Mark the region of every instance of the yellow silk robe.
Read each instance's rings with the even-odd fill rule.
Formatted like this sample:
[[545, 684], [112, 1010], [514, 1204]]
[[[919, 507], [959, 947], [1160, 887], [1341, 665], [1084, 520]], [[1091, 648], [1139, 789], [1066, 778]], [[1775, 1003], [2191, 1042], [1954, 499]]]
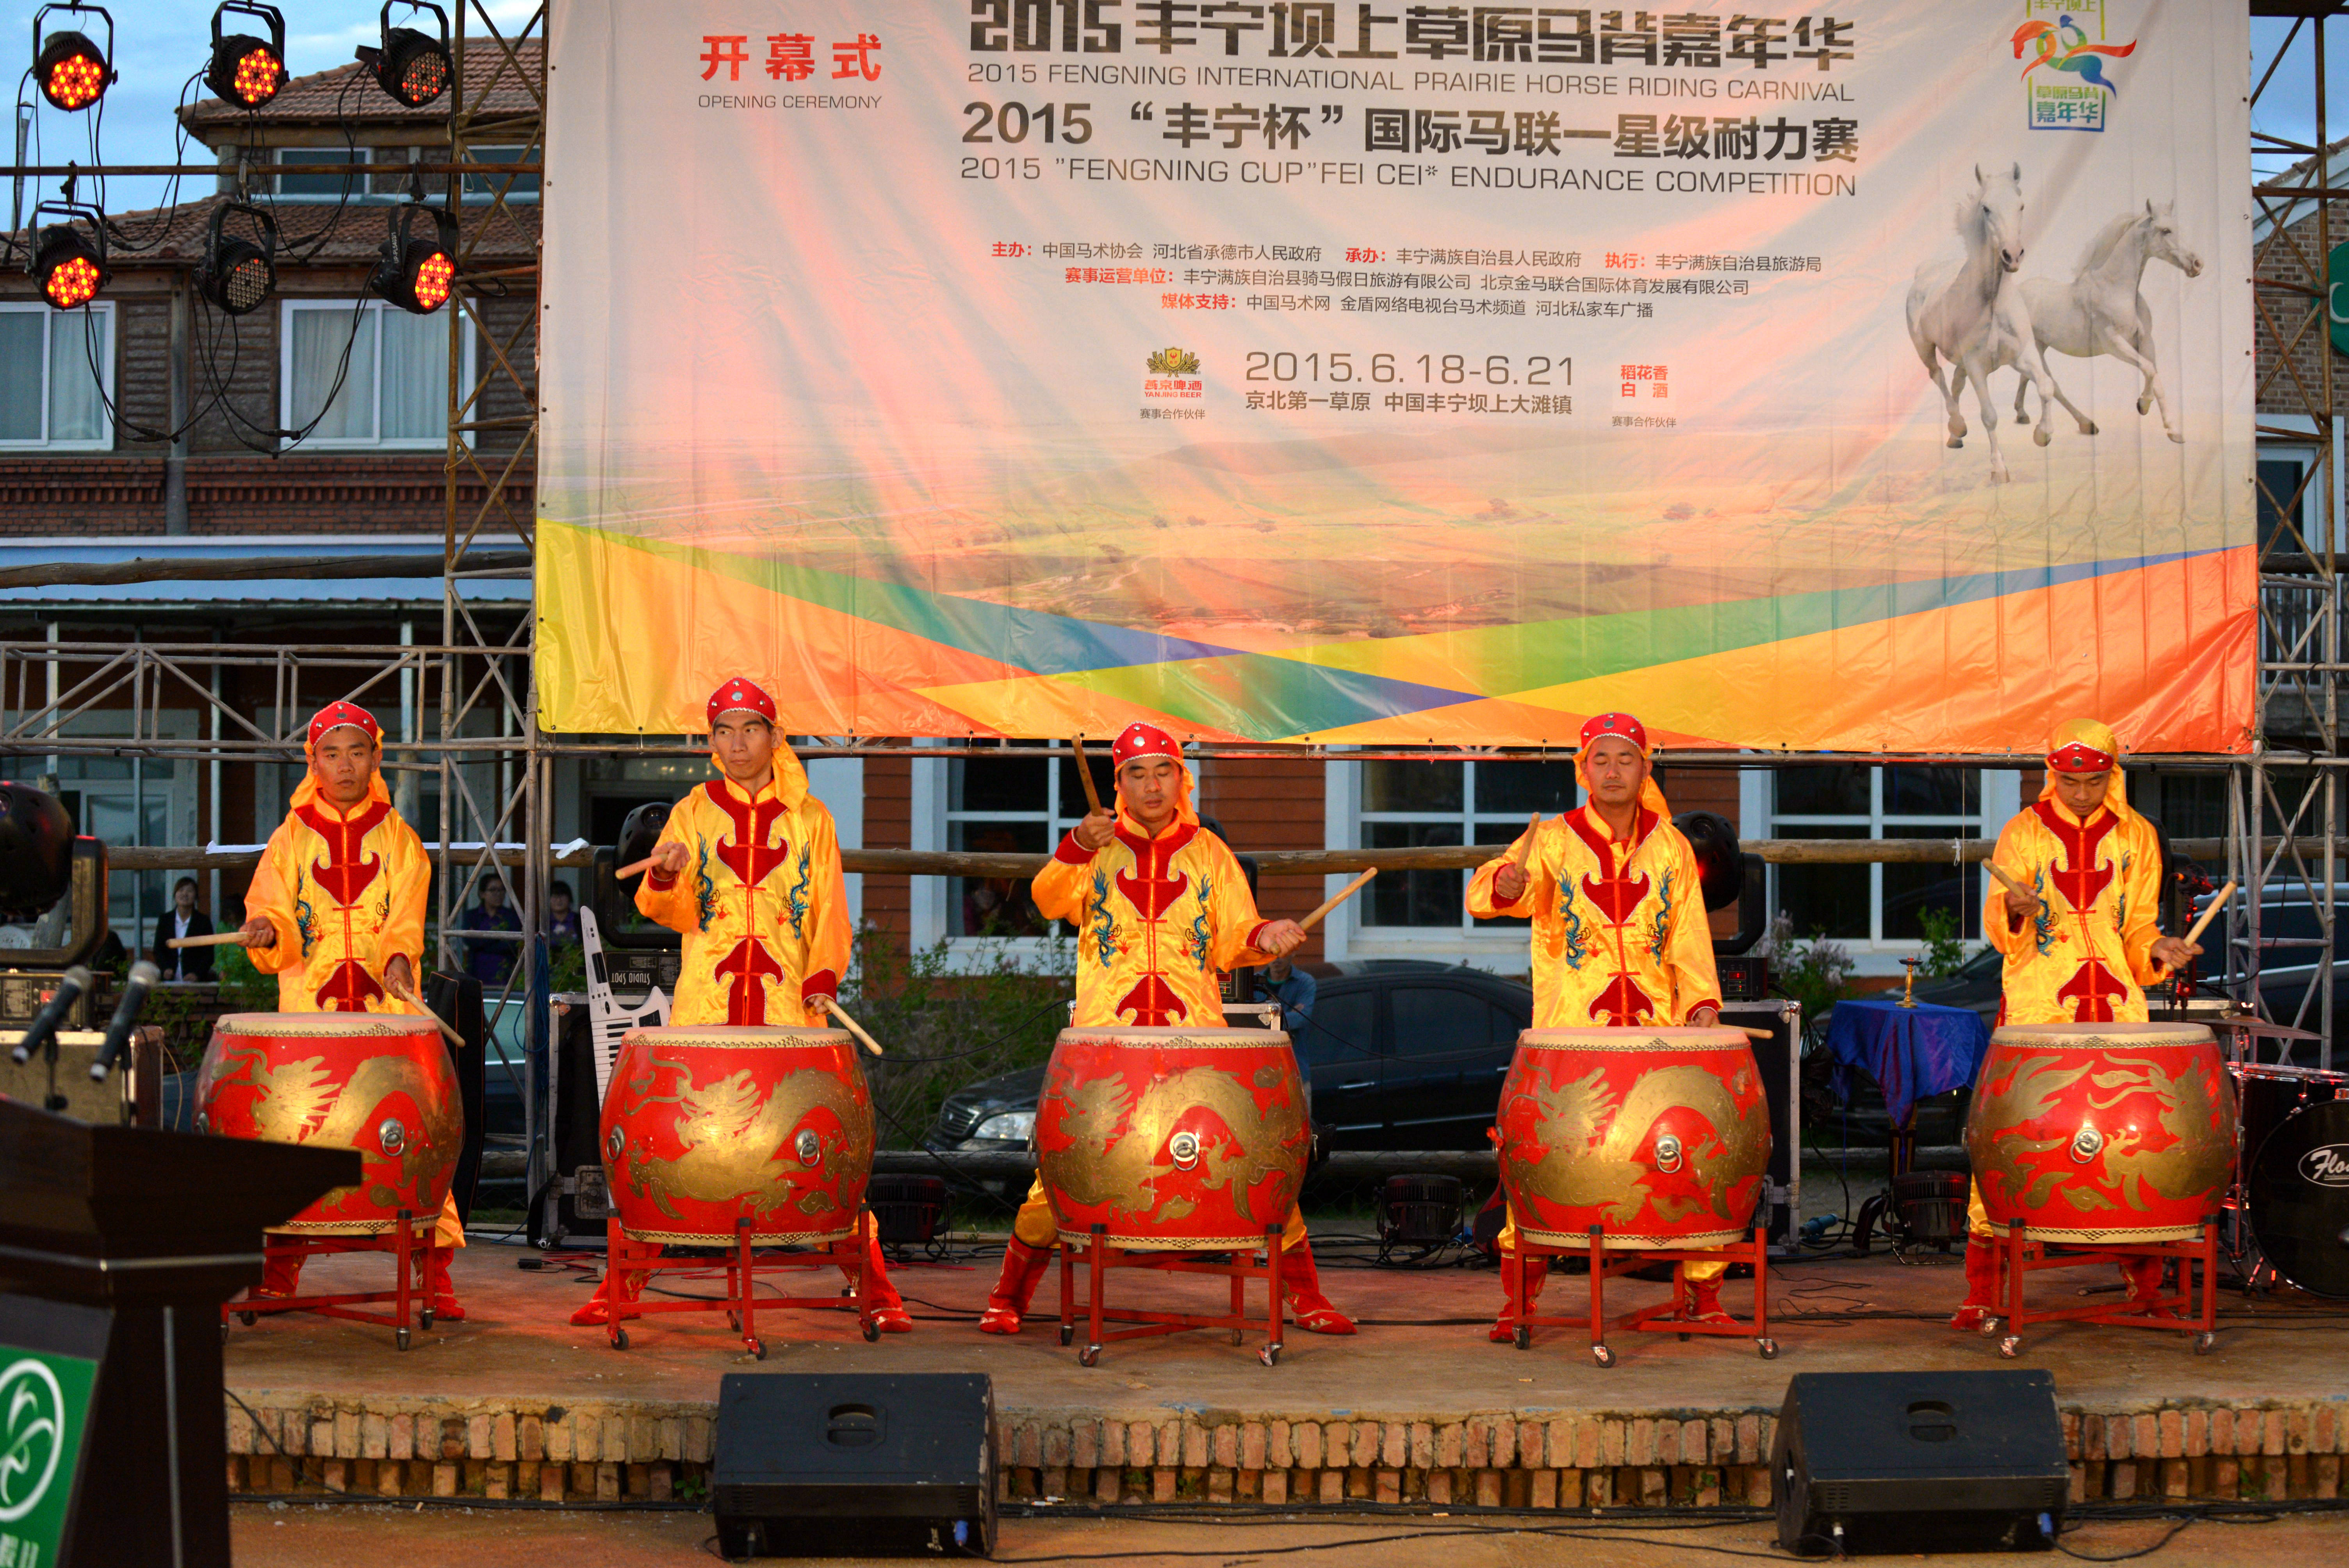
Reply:
[[345, 812], [321, 796], [314, 777], [305, 776], [294, 793], [288, 815], [270, 838], [246, 895], [246, 918], [265, 917], [276, 930], [274, 945], [247, 950], [257, 971], [277, 975], [282, 1012], [333, 1011], [412, 1014], [414, 1009], [387, 993], [382, 983], [385, 966], [394, 954], [406, 954], [419, 985], [425, 972], [421, 955], [431, 869], [417, 835], [395, 810], [378, 776], [370, 780], [368, 799]]
[[1491, 861], [1477, 871], [1465, 895], [1468, 911], [1477, 918], [1530, 917], [1535, 1028], [1683, 1025], [1694, 1008], [1720, 1006], [1720, 992], [1694, 853], [1684, 836], [1661, 814], [1641, 808], [1630, 843], [1618, 841], [1594, 809], [1586, 806], [1541, 824], [1526, 863], [1527, 888], [1515, 903], [1499, 903], [1493, 887], [1504, 860]]
[[1031, 885], [1035, 905], [1046, 918], [1068, 920], [1078, 928], [1075, 1026], [1221, 1026], [1220, 975], [1232, 968], [1270, 962], [1252, 943], [1263, 924], [1243, 872], [1223, 841], [1194, 821], [1179, 819], [1154, 840], [1122, 811], [1111, 843], [1096, 852], [1085, 851], [1070, 832]]
[[2168, 972], [2151, 959], [2160, 894], [2159, 845], [2152, 825], [2134, 811], [2122, 815], [2102, 806], [2084, 823], [2056, 800], [2038, 800], [2006, 824], [1993, 851], [1997, 865], [2047, 901], [2041, 912], [2016, 921], [2009, 916], [2002, 885], [1986, 876], [1982, 927], [1987, 940], [2004, 955], [2002, 1022], [2019, 1025], [2147, 1020], [2147, 1004], [2141, 986], [2165, 977]]
[[670, 1023], [679, 1026], [719, 1024], [831, 1027], [830, 1015], [806, 1004], [814, 997], [834, 995], [851, 958], [852, 940], [836, 829], [829, 810], [808, 791], [805, 771], [788, 749], [777, 748], [773, 779], [753, 797], [721, 777], [697, 787], [671, 813], [657, 842], [682, 842], [690, 853], [686, 867], [673, 879], [648, 873], [635, 903], [645, 915], [684, 934], [682, 962]]

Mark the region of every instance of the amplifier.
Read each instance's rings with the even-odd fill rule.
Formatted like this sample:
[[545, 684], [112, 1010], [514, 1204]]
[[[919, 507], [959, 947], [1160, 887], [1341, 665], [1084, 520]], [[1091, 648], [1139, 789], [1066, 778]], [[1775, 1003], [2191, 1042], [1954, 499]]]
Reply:
[[1776, 998], [1762, 1001], [1724, 1001], [1722, 1021], [1725, 1025], [1765, 1030], [1769, 1037], [1754, 1041], [1752, 1049], [1763, 1081], [1774, 1136], [1766, 1170], [1767, 1239], [1775, 1245], [1792, 1246], [1800, 1214], [1801, 1134], [1799, 1082], [1803, 1026], [1800, 1005], [1790, 1000]]
[[1780, 1545], [1800, 1556], [2045, 1550], [2054, 1541], [2071, 1481], [2051, 1372], [2020, 1370], [1800, 1374], [1791, 1378], [1776, 1429], [1772, 1459]]
[[992, 1552], [996, 1527], [997, 1453], [991, 1379], [984, 1374], [736, 1374], [721, 1379], [711, 1481], [719, 1550], [728, 1558], [764, 1556], [986, 1555]]
[[1765, 957], [1749, 955], [1734, 956], [1715, 954], [1716, 974], [1724, 1002], [1751, 1002], [1764, 1000], [1769, 963]]

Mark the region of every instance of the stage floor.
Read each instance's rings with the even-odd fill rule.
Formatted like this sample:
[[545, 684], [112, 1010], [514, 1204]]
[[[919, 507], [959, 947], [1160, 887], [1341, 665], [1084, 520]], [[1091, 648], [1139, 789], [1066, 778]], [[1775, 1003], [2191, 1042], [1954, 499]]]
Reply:
[[[761, 1315], [769, 1357], [754, 1362], [714, 1313], [636, 1321], [626, 1352], [564, 1319], [592, 1292], [592, 1271], [517, 1268], [523, 1248], [478, 1243], [460, 1253], [455, 1275], [468, 1320], [434, 1326], [400, 1354], [388, 1330], [295, 1314], [233, 1327], [226, 1350], [232, 1484], [249, 1492], [336, 1491], [592, 1500], [691, 1494], [706, 1465], [718, 1380], [727, 1371], [985, 1370], [995, 1379], [1008, 1496], [1064, 1496], [1098, 1501], [1409, 1500], [1532, 1506], [1766, 1501], [1771, 1418], [1795, 1371], [2044, 1367], [2054, 1372], [2080, 1498], [2335, 1496], [2349, 1431], [2343, 1353], [2349, 1305], [2284, 1292], [2257, 1301], [2223, 1292], [2217, 1347], [2198, 1357], [2188, 1335], [2065, 1325], [2035, 1326], [2012, 1362], [1985, 1336], [1951, 1332], [1941, 1322], [1963, 1291], [1954, 1254], [1908, 1265], [1883, 1255], [1789, 1264], [1773, 1271], [1772, 1331], [1782, 1354], [1764, 1361], [1747, 1339], [1617, 1334], [1614, 1367], [1594, 1367], [1584, 1332], [1546, 1329], [1524, 1353], [1484, 1337], [1502, 1293], [1495, 1271], [1349, 1268], [1325, 1254], [1324, 1286], [1363, 1326], [1351, 1339], [1289, 1333], [1278, 1367], [1211, 1331], [1110, 1346], [1092, 1369], [1057, 1342], [1057, 1283], [1048, 1275], [1025, 1333], [1010, 1340], [975, 1332], [996, 1259], [894, 1268], [917, 1331], [866, 1345], [845, 1312]], [[304, 1284], [367, 1288], [388, 1274], [388, 1257], [316, 1260]], [[1220, 1282], [1162, 1278], [1146, 1283], [1151, 1305], [1216, 1306]], [[2076, 1286], [2107, 1283], [2109, 1268], [2034, 1274], [2033, 1305], [2074, 1304]], [[1664, 1284], [1610, 1281], [1609, 1312], [1662, 1298]], [[1586, 1281], [1554, 1278], [1543, 1304], [1559, 1311], [1588, 1304]], [[836, 1274], [785, 1275], [794, 1289], [837, 1288]], [[1743, 1313], [1750, 1289], [1732, 1281], [1726, 1304]]]

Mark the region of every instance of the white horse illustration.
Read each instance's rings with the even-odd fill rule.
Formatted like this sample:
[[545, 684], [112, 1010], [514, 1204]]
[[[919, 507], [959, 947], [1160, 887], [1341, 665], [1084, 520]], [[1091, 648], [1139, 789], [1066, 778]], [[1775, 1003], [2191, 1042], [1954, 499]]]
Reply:
[[[2175, 229], [2175, 201], [2158, 206], [2148, 199], [2142, 213], [2126, 212], [2106, 223], [2085, 252], [2069, 284], [2036, 277], [2023, 285], [2038, 348], [2083, 358], [2109, 354], [2137, 370], [2144, 378], [2136, 409], [2142, 416], [2158, 404], [2165, 431], [2171, 442], [2184, 441], [2170, 415], [2159, 377], [2149, 308], [2140, 293], [2141, 276], [2149, 259], [2162, 259], [2192, 279], [2203, 270], [2200, 258], [2180, 243]], [[2015, 421], [2029, 423], [2024, 408], [2025, 384], [2017, 384]]]
[[[1950, 448], [1962, 448], [1966, 428], [1959, 401], [1969, 380], [1975, 388], [1992, 456], [1992, 481], [2002, 484], [2010, 478], [2000, 446], [1989, 377], [2001, 367], [2016, 366], [2040, 391], [2043, 409], [2032, 439], [2042, 447], [2050, 443], [2049, 407], [2060, 401], [2090, 434], [2094, 425], [2070, 403], [2045, 367], [2016, 276], [2025, 253], [2022, 235], [2023, 201], [2019, 163], [2004, 173], [1986, 176], [1975, 166], [1976, 188], [1961, 210], [1957, 224], [1967, 252], [1961, 263], [1930, 262], [1920, 265], [1907, 299], [1907, 319], [1912, 344], [1946, 403]], [[1951, 366], [1945, 380], [1941, 359]]]

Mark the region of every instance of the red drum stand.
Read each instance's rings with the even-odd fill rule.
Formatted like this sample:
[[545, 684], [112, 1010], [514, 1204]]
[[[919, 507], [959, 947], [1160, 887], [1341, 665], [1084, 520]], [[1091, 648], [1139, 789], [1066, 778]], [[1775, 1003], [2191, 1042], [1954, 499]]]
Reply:
[[[853, 1233], [857, 1247], [853, 1262], [827, 1248], [800, 1253], [757, 1253], [752, 1246], [750, 1216], [739, 1218], [732, 1248], [722, 1263], [709, 1258], [666, 1259], [662, 1243], [635, 1242], [626, 1237], [616, 1216], [607, 1221], [607, 1337], [612, 1347], [624, 1350], [630, 1345], [626, 1322], [661, 1314], [723, 1312], [750, 1355], [763, 1361], [768, 1351], [756, 1331], [757, 1310], [844, 1310], [857, 1314], [864, 1340], [877, 1340], [880, 1327], [867, 1305], [864, 1274], [873, 1243], [873, 1219], [869, 1209], [861, 1209]], [[843, 1267], [852, 1279], [849, 1288], [834, 1295], [757, 1295], [758, 1278], [799, 1270]], [[641, 1295], [652, 1279], [665, 1275], [712, 1280], [722, 1268], [725, 1295], [714, 1297], [694, 1296], [647, 1302]]]
[[[1081, 1314], [1088, 1333], [1078, 1360], [1085, 1367], [1096, 1366], [1104, 1344], [1201, 1329], [1227, 1329], [1234, 1345], [1241, 1344], [1246, 1331], [1261, 1327], [1268, 1336], [1257, 1357], [1265, 1367], [1277, 1366], [1283, 1344], [1282, 1229], [1268, 1226], [1260, 1264], [1245, 1252], [1228, 1254], [1223, 1263], [1177, 1251], [1124, 1249], [1107, 1243], [1105, 1223], [1093, 1223], [1087, 1241], [1072, 1243], [1064, 1234], [1061, 1242], [1061, 1345], [1072, 1344]], [[1190, 1314], [1109, 1306], [1104, 1302], [1107, 1274], [1117, 1270], [1225, 1277], [1229, 1283], [1229, 1314]], [[1245, 1296], [1247, 1281], [1265, 1280], [1268, 1302], [1264, 1317], [1247, 1316]], [[1076, 1300], [1075, 1273], [1080, 1264], [1086, 1269], [1088, 1286], [1085, 1302]], [[1112, 1330], [1107, 1324], [1131, 1324], [1138, 1326]]]
[[[388, 1232], [378, 1235], [338, 1235], [305, 1239], [273, 1232], [264, 1239], [268, 1254], [305, 1261], [321, 1255], [357, 1253], [388, 1253], [394, 1260], [397, 1280], [394, 1289], [366, 1292], [279, 1296], [256, 1295], [252, 1291], [222, 1305], [222, 1333], [225, 1343], [231, 1315], [248, 1326], [264, 1315], [299, 1311], [393, 1328], [398, 1350], [409, 1348], [411, 1326], [429, 1330], [434, 1316], [424, 1292], [414, 1284], [413, 1264], [430, 1244], [439, 1212], [421, 1218], [401, 1208]], [[394, 1304], [389, 1314], [363, 1311], [358, 1308], [384, 1303]]]
[[[2002, 1271], [2001, 1293], [2006, 1304], [1999, 1354], [2013, 1358], [2022, 1346], [2021, 1329], [2033, 1323], [2072, 1321], [2191, 1333], [2196, 1354], [2208, 1354], [2215, 1341], [2215, 1280], [2218, 1252], [2216, 1222], [2205, 1221], [2199, 1239], [2158, 1243], [2084, 1245], [2058, 1244], [2029, 1239], [2025, 1223], [2019, 1219], [2009, 1223], [2005, 1238], [1994, 1242]], [[2044, 1270], [2122, 1263], [2145, 1258], [2178, 1261], [2182, 1271], [2178, 1291], [2158, 1296], [2156, 1305], [2167, 1313], [2184, 1309], [2178, 1315], [2153, 1315], [2128, 1304], [2029, 1310], [2023, 1305], [2025, 1275]], [[2202, 1271], [2199, 1289], [2192, 1282], [2196, 1264]]]
[[[1512, 1247], [1503, 1251], [1504, 1281], [1516, 1323], [1513, 1343], [1520, 1350], [1530, 1348], [1533, 1327], [1588, 1329], [1592, 1358], [1601, 1368], [1614, 1366], [1617, 1356], [1606, 1340], [1609, 1330], [1678, 1333], [1684, 1341], [1694, 1336], [1752, 1337], [1762, 1358], [1775, 1359], [1779, 1347], [1767, 1330], [1767, 1253], [1764, 1229], [1757, 1227], [1749, 1242], [1712, 1248], [1636, 1248], [1608, 1244], [1603, 1226], [1592, 1225], [1587, 1247], [1561, 1246], [1526, 1241], [1521, 1226]], [[1686, 1264], [1710, 1262], [1749, 1264], [1753, 1270], [1754, 1304], [1752, 1320], [1709, 1323], [1682, 1321], [1671, 1316], [1689, 1296]], [[1586, 1316], [1534, 1314], [1526, 1288], [1525, 1263], [1529, 1258], [1558, 1259], [1579, 1256], [1588, 1259], [1591, 1305]], [[1674, 1264], [1672, 1300], [1608, 1317], [1604, 1302], [1606, 1280], [1660, 1262]]]

